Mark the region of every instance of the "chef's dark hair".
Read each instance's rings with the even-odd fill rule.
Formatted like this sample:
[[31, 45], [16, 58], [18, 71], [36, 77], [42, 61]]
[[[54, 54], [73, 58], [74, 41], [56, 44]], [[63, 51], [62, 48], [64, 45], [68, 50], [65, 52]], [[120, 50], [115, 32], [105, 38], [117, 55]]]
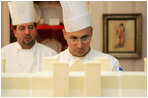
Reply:
[[[16, 29], [17, 25], [14, 25], [13, 27], [16, 32]], [[34, 21], [34, 25], [36, 29], [36, 23]]]

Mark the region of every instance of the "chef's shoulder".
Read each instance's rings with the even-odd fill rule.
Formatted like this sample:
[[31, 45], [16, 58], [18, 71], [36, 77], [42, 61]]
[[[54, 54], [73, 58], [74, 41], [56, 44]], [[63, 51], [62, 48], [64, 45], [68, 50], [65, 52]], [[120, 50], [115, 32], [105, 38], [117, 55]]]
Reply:
[[96, 57], [108, 57], [108, 58], [113, 60], [114, 61], [118, 61], [116, 58], [109, 54], [104, 53], [99, 51], [94, 50], [93, 55]]
[[17, 44], [17, 42], [12, 42], [14, 43], [11, 43], [1, 48], [3, 49], [1, 50], [2, 52], [7, 51], [7, 52], [13, 49], [15, 49], [15, 48]]
[[37, 43], [37, 45], [38, 49], [42, 52], [44, 52], [48, 54], [50, 55], [48, 56], [53, 56], [57, 54], [57, 52], [51, 48], [39, 43]]
[[118, 59], [117, 59], [111, 55], [101, 52], [94, 50], [93, 54], [95, 58], [96, 57], [108, 57], [110, 62], [110, 65], [112, 69], [110, 70], [115, 71], [119, 71], [119, 67], [121, 67], [119, 62]]
[[1, 56], [4, 58], [10, 57], [9, 56], [14, 54], [15, 52], [16, 54], [16, 44], [17, 46], [16, 42], [14, 42], [5, 46], [1, 49]]
[[67, 49], [54, 56], [55, 57], [59, 58], [60, 59], [66, 59], [64, 58], [68, 57], [68, 50]]

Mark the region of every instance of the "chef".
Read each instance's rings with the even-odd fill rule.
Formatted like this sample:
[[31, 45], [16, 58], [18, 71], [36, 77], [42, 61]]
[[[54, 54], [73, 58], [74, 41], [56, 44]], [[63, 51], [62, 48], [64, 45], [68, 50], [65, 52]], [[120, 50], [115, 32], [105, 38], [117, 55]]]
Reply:
[[90, 46], [91, 38], [92, 38], [93, 30], [91, 24], [90, 18], [86, 4], [86, 2], [80, 1], [68, 1], [70, 2], [64, 1], [62, 1], [60, 2], [62, 7], [63, 13], [63, 18], [65, 29], [64, 31], [63, 29], [63, 34], [66, 41], [67, 41], [68, 47], [66, 50], [55, 56], [58, 57], [59, 61], [66, 61], [70, 62], [69, 66], [71, 66], [73, 62], [74, 63], [78, 56], [82, 61], [82, 62], [86, 61], [90, 61], [94, 60], [95, 57], [108, 57], [109, 59], [109, 70], [112, 71], [119, 71], [120, 67], [121, 68], [118, 60], [112, 56], [95, 50]]
[[17, 41], [6, 46], [2, 48], [1, 52], [2, 58], [6, 59], [5, 70], [5, 72], [10, 73], [30, 73], [37, 72], [42, 70], [42, 61], [43, 57], [48, 56], [52, 56], [56, 55], [56, 52], [50, 48], [47, 47], [41, 44], [36, 41], [36, 35], [37, 35], [35, 19], [34, 15], [34, 11], [33, 2], [29, 1], [28, 2], [24, 1], [18, 2], [19, 1], [14, 2], [16, 1], [12, 2], [8, 2], [8, 6], [10, 11], [12, 21], [14, 28], [13, 27], [14, 34], [17, 39]]

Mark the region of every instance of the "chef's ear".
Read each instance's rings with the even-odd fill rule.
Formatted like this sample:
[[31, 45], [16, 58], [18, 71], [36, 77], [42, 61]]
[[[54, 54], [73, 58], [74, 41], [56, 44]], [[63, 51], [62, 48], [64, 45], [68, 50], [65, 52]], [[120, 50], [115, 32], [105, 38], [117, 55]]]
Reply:
[[93, 35], [93, 31], [94, 27], [91, 27], [91, 32]]
[[66, 41], [66, 32], [63, 28], [62, 30], [63, 34]]
[[13, 32], [16, 38], [17, 38], [16, 29], [13, 28]]

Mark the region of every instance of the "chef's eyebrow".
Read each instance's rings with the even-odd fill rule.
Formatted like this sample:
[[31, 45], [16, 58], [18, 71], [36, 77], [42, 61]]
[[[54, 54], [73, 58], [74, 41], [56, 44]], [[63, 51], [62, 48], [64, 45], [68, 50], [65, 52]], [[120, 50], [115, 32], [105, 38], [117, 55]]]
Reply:
[[86, 38], [90, 37], [89, 36], [88, 34], [83, 36], [82, 35], [81, 39]]
[[78, 39], [77, 38], [76, 36], [70, 36], [70, 38], [74, 39]]
[[18, 29], [23, 28], [25, 28], [25, 26], [19, 26]]

